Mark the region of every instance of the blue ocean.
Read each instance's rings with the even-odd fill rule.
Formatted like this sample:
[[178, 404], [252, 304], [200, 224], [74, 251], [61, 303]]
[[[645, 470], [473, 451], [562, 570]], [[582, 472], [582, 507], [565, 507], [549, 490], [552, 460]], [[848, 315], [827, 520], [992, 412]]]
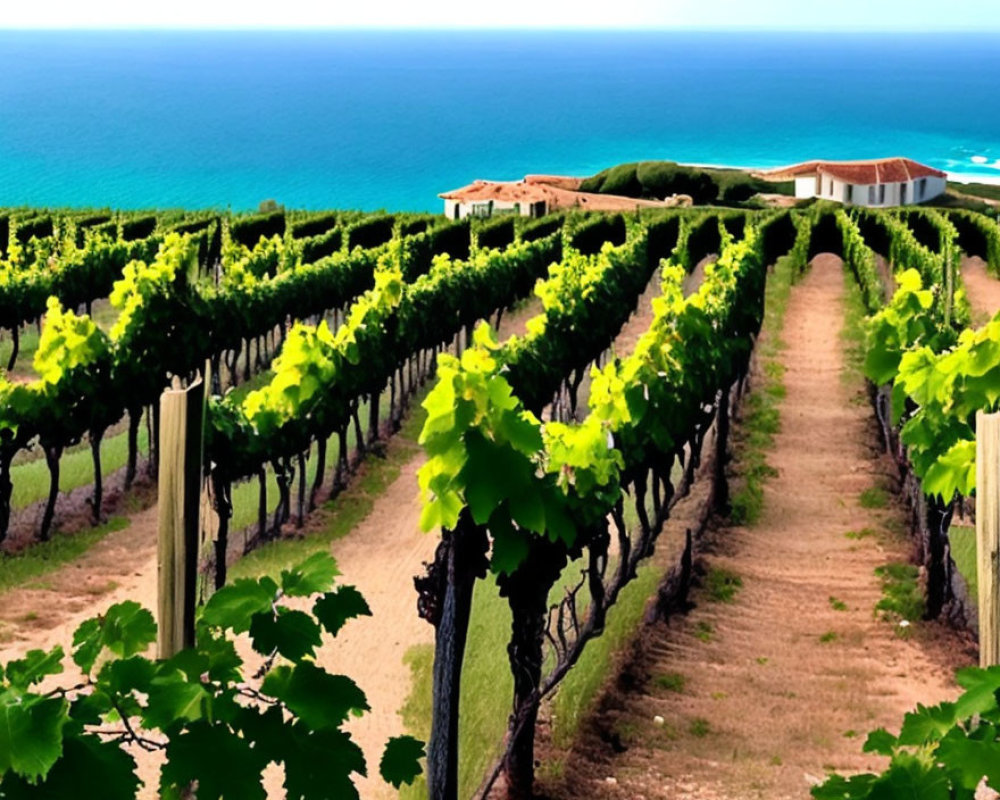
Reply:
[[437, 194], [477, 178], [516, 179], [527, 173], [589, 174], [623, 161], [658, 159], [765, 167], [813, 158], [861, 158], [902, 154], [966, 176], [1000, 177], [1000, 36], [783, 33], [314, 31], [286, 32], [76, 31], [0, 31], [0, 205], [253, 208], [271, 198], [289, 207], [440, 210]]

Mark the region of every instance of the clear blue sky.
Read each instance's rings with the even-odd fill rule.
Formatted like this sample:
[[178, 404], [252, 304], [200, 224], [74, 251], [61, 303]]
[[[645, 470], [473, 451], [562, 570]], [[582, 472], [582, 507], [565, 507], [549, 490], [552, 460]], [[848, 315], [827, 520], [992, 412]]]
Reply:
[[942, 31], [947, 30], [1000, 31], [1000, 0], [739, 0], [618, 0], [590, 3], [585, 0], [325, 0], [93, 0], [48, 0], [44, 2], [8, 1], [0, 8], [0, 28], [39, 27], [321, 27], [490, 28], [741, 28], [810, 30]]

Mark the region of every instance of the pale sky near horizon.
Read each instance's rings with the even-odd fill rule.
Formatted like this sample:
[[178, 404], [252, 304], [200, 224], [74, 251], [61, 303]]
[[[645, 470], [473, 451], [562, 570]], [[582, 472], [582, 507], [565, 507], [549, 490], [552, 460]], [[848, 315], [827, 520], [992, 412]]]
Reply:
[[813, 0], [621, 0], [611, 3], [580, 0], [416, 0], [196, 0], [47, 0], [44, 4], [10, 0], [0, 3], [0, 28], [106, 28], [110, 27], [223, 28], [383, 27], [398, 28], [645, 28], [840, 30], [975, 31], [1000, 30], [1000, 0], [842, 0], [818, 3]]

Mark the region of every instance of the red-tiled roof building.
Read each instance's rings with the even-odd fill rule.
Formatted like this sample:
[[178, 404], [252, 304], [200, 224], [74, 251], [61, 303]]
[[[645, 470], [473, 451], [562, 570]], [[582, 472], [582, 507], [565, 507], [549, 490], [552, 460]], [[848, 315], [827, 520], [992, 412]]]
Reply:
[[909, 205], [928, 201], [945, 192], [947, 173], [906, 158], [897, 157], [862, 161], [829, 161], [815, 160], [760, 173], [761, 177], [775, 181], [795, 180], [795, 197], [806, 198], [815, 197], [849, 204], [876, 207]]
[[677, 205], [677, 201], [658, 201], [578, 191], [582, 179], [562, 176], [542, 175], [529, 175], [518, 181], [499, 181], [477, 180], [462, 188], [439, 194], [444, 201], [444, 213], [450, 219], [460, 219], [468, 216], [487, 217], [500, 214], [518, 214], [522, 216], [540, 217], [557, 210], [571, 208], [604, 211], [619, 211], [650, 207], [665, 207]]

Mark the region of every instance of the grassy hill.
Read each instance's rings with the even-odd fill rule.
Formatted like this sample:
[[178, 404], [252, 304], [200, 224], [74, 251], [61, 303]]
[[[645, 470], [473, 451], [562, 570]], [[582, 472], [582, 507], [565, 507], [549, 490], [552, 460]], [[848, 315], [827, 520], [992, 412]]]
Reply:
[[777, 193], [791, 195], [795, 192], [793, 182], [774, 183], [755, 178], [743, 170], [692, 167], [668, 161], [646, 161], [619, 165], [605, 170], [585, 180], [580, 187], [582, 191], [651, 199], [661, 199], [676, 194], [689, 194], [696, 204], [712, 204], [735, 205], [743, 204], [757, 193]]

